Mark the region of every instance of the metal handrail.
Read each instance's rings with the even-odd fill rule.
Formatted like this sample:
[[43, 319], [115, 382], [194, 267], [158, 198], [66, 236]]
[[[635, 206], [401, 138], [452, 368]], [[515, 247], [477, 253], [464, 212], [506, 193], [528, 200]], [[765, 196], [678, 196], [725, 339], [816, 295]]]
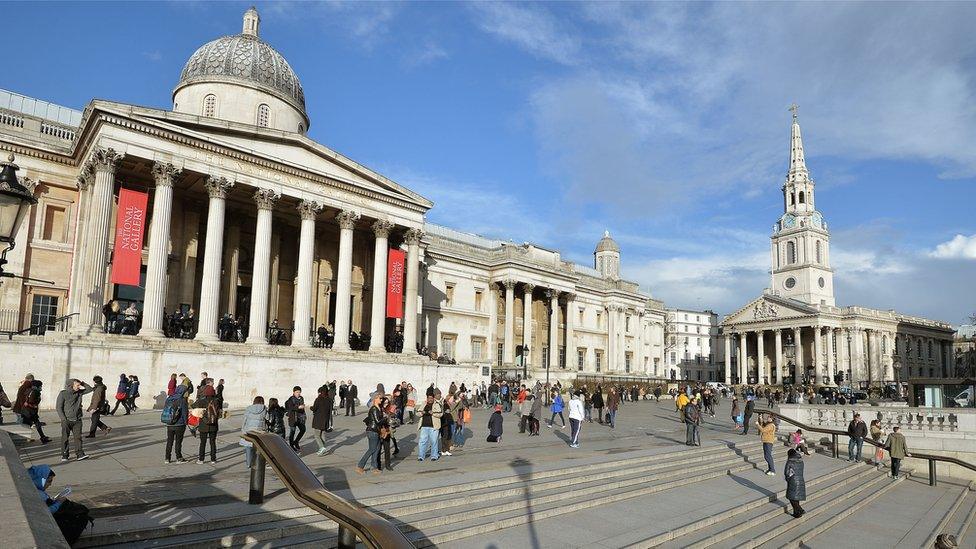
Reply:
[[263, 504], [265, 468], [266, 462], [272, 467], [292, 495], [301, 503], [338, 523], [339, 529], [337, 546], [341, 549], [355, 548], [358, 540], [368, 547], [375, 549], [405, 549], [414, 547], [401, 532], [389, 521], [374, 513], [360, 503], [348, 501], [328, 491], [314, 474], [282, 437], [271, 433], [251, 431], [243, 435], [244, 439], [252, 444], [256, 451], [256, 458], [251, 471], [249, 504]]
[[[767, 409], [756, 408], [753, 413], [770, 415], [807, 431], [818, 433], [830, 434], [832, 438], [832, 457], [839, 458], [838, 443], [838, 436], [848, 436], [847, 431], [827, 428], [810, 426], [793, 419]], [[976, 465], [954, 457], [912, 452], [908, 457], [927, 460], [929, 472], [929, 485], [934, 487], [937, 483], [936, 462], [944, 462], [957, 465], [976, 472]], [[878, 442], [866, 437], [863, 441], [878, 448], [888, 449], [883, 442]]]
[[54, 319], [50, 321], [38, 324], [35, 324], [23, 329], [14, 331], [0, 331], [0, 334], [7, 335], [9, 340], [12, 340], [14, 335], [20, 335], [26, 333], [44, 326], [56, 325], [74, 316], [79, 315], [78, 311]]

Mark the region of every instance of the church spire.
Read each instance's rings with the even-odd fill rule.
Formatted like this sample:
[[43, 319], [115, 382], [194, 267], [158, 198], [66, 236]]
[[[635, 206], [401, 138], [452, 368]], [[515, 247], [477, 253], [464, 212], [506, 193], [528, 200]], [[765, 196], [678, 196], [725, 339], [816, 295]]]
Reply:
[[798, 106], [794, 103], [788, 108], [792, 113], [791, 142], [791, 152], [789, 172], [787, 178], [791, 181], [809, 179], [809, 174], [805, 163], [804, 152], [800, 128], [798, 121]]

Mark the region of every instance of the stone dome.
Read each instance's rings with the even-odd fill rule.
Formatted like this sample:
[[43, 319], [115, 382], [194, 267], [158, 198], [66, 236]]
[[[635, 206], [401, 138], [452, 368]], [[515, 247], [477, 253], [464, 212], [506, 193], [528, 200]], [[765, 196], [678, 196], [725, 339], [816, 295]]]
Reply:
[[294, 106], [307, 121], [304, 92], [297, 75], [282, 55], [272, 47], [258, 37], [259, 18], [256, 10], [252, 8], [245, 13], [243, 33], [235, 35], [223, 36], [198, 48], [183, 67], [179, 83], [174, 90], [174, 98], [180, 89], [195, 83], [218, 83], [239, 84], [266, 92]]
[[609, 231], [605, 231], [603, 238], [599, 241], [594, 252], [597, 253], [608, 251], [619, 253], [620, 251], [619, 245], [614, 240], [610, 235]]

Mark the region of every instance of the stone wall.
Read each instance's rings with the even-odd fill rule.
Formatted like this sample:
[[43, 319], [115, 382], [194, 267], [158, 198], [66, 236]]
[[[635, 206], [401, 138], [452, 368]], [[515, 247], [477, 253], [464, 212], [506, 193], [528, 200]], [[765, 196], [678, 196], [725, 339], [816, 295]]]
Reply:
[[19, 383], [28, 372], [44, 383], [41, 408], [52, 410], [58, 392], [69, 378], [78, 378], [90, 383], [94, 375], [102, 375], [111, 402], [121, 373], [139, 376], [141, 397], [136, 403], [143, 409], [161, 405], [171, 373], [185, 373], [196, 385], [203, 370], [215, 379], [225, 379], [224, 399], [231, 408], [238, 408], [250, 404], [254, 396], [287, 398], [295, 385], [302, 386], [307, 396], [314, 396], [317, 387], [332, 380], [352, 379], [357, 386], [361, 400], [381, 382], [389, 392], [404, 379], [422, 391], [431, 383], [446, 390], [452, 381], [470, 384], [482, 380], [482, 365], [441, 365], [419, 356], [364, 352], [342, 352], [320, 349], [299, 349], [271, 346], [253, 348], [240, 344], [203, 344], [188, 340], [147, 340], [137, 337], [104, 335], [82, 338], [69, 338], [62, 334], [52, 333], [44, 337], [25, 337], [0, 341], [0, 359], [2, 363], [2, 384], [12, 398]]
[[[867, 425], [875, 419], [880, 419], [882, 427], [889, 434], [894, 426], [899, 426], [907, 441], [909, 451], [953, 457], [976, 464], [976, 409], [958, 408], [915, 408], [903, 406], [872, 406], [868, 404], [853, 406], [802, 404], [786, 404], [780, 406], [780, 413], [807, 425], [835, 429], [846, 430], [855, 412], [860, 414]], [[939, 476], [951, 476], [968, 479], [976, 479], [976, 472], [955, 465], [938, 463]], [[928, 473], [928, 460], [907, 459], [904, 466], [915, 469], [924, 478]], [[874, 447], [865, 444], [864, 455], [872, 455]], [[842, 456], [846, 450], [846, 437], [840, 441]], [[821, 438], [810, 433], [810, 439]]]

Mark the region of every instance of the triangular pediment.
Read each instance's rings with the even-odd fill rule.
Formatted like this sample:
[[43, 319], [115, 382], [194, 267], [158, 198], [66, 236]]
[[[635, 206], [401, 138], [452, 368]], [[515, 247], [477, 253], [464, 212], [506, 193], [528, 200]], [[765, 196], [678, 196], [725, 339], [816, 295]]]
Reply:
[[325, 146], [320, 144], [301, 134], [254, 127], [249, 125], [162, 110], [103, 101], [97, 101], [94, 105], [99, 109], [127, 116], [135, 121], [176, 132], [221, 147], [240, 152], [317, 176], [345, 183], [373, 193], [377, 193], [398, 200], [424, 210], [433, 207], [431, 201]]
[[726, 317], [722, 324], [726, 325], [770, 321], [787, 318], [805, 317], [818, 313], [818, 309], [792, 299], [769, 295], [763, 295]]

